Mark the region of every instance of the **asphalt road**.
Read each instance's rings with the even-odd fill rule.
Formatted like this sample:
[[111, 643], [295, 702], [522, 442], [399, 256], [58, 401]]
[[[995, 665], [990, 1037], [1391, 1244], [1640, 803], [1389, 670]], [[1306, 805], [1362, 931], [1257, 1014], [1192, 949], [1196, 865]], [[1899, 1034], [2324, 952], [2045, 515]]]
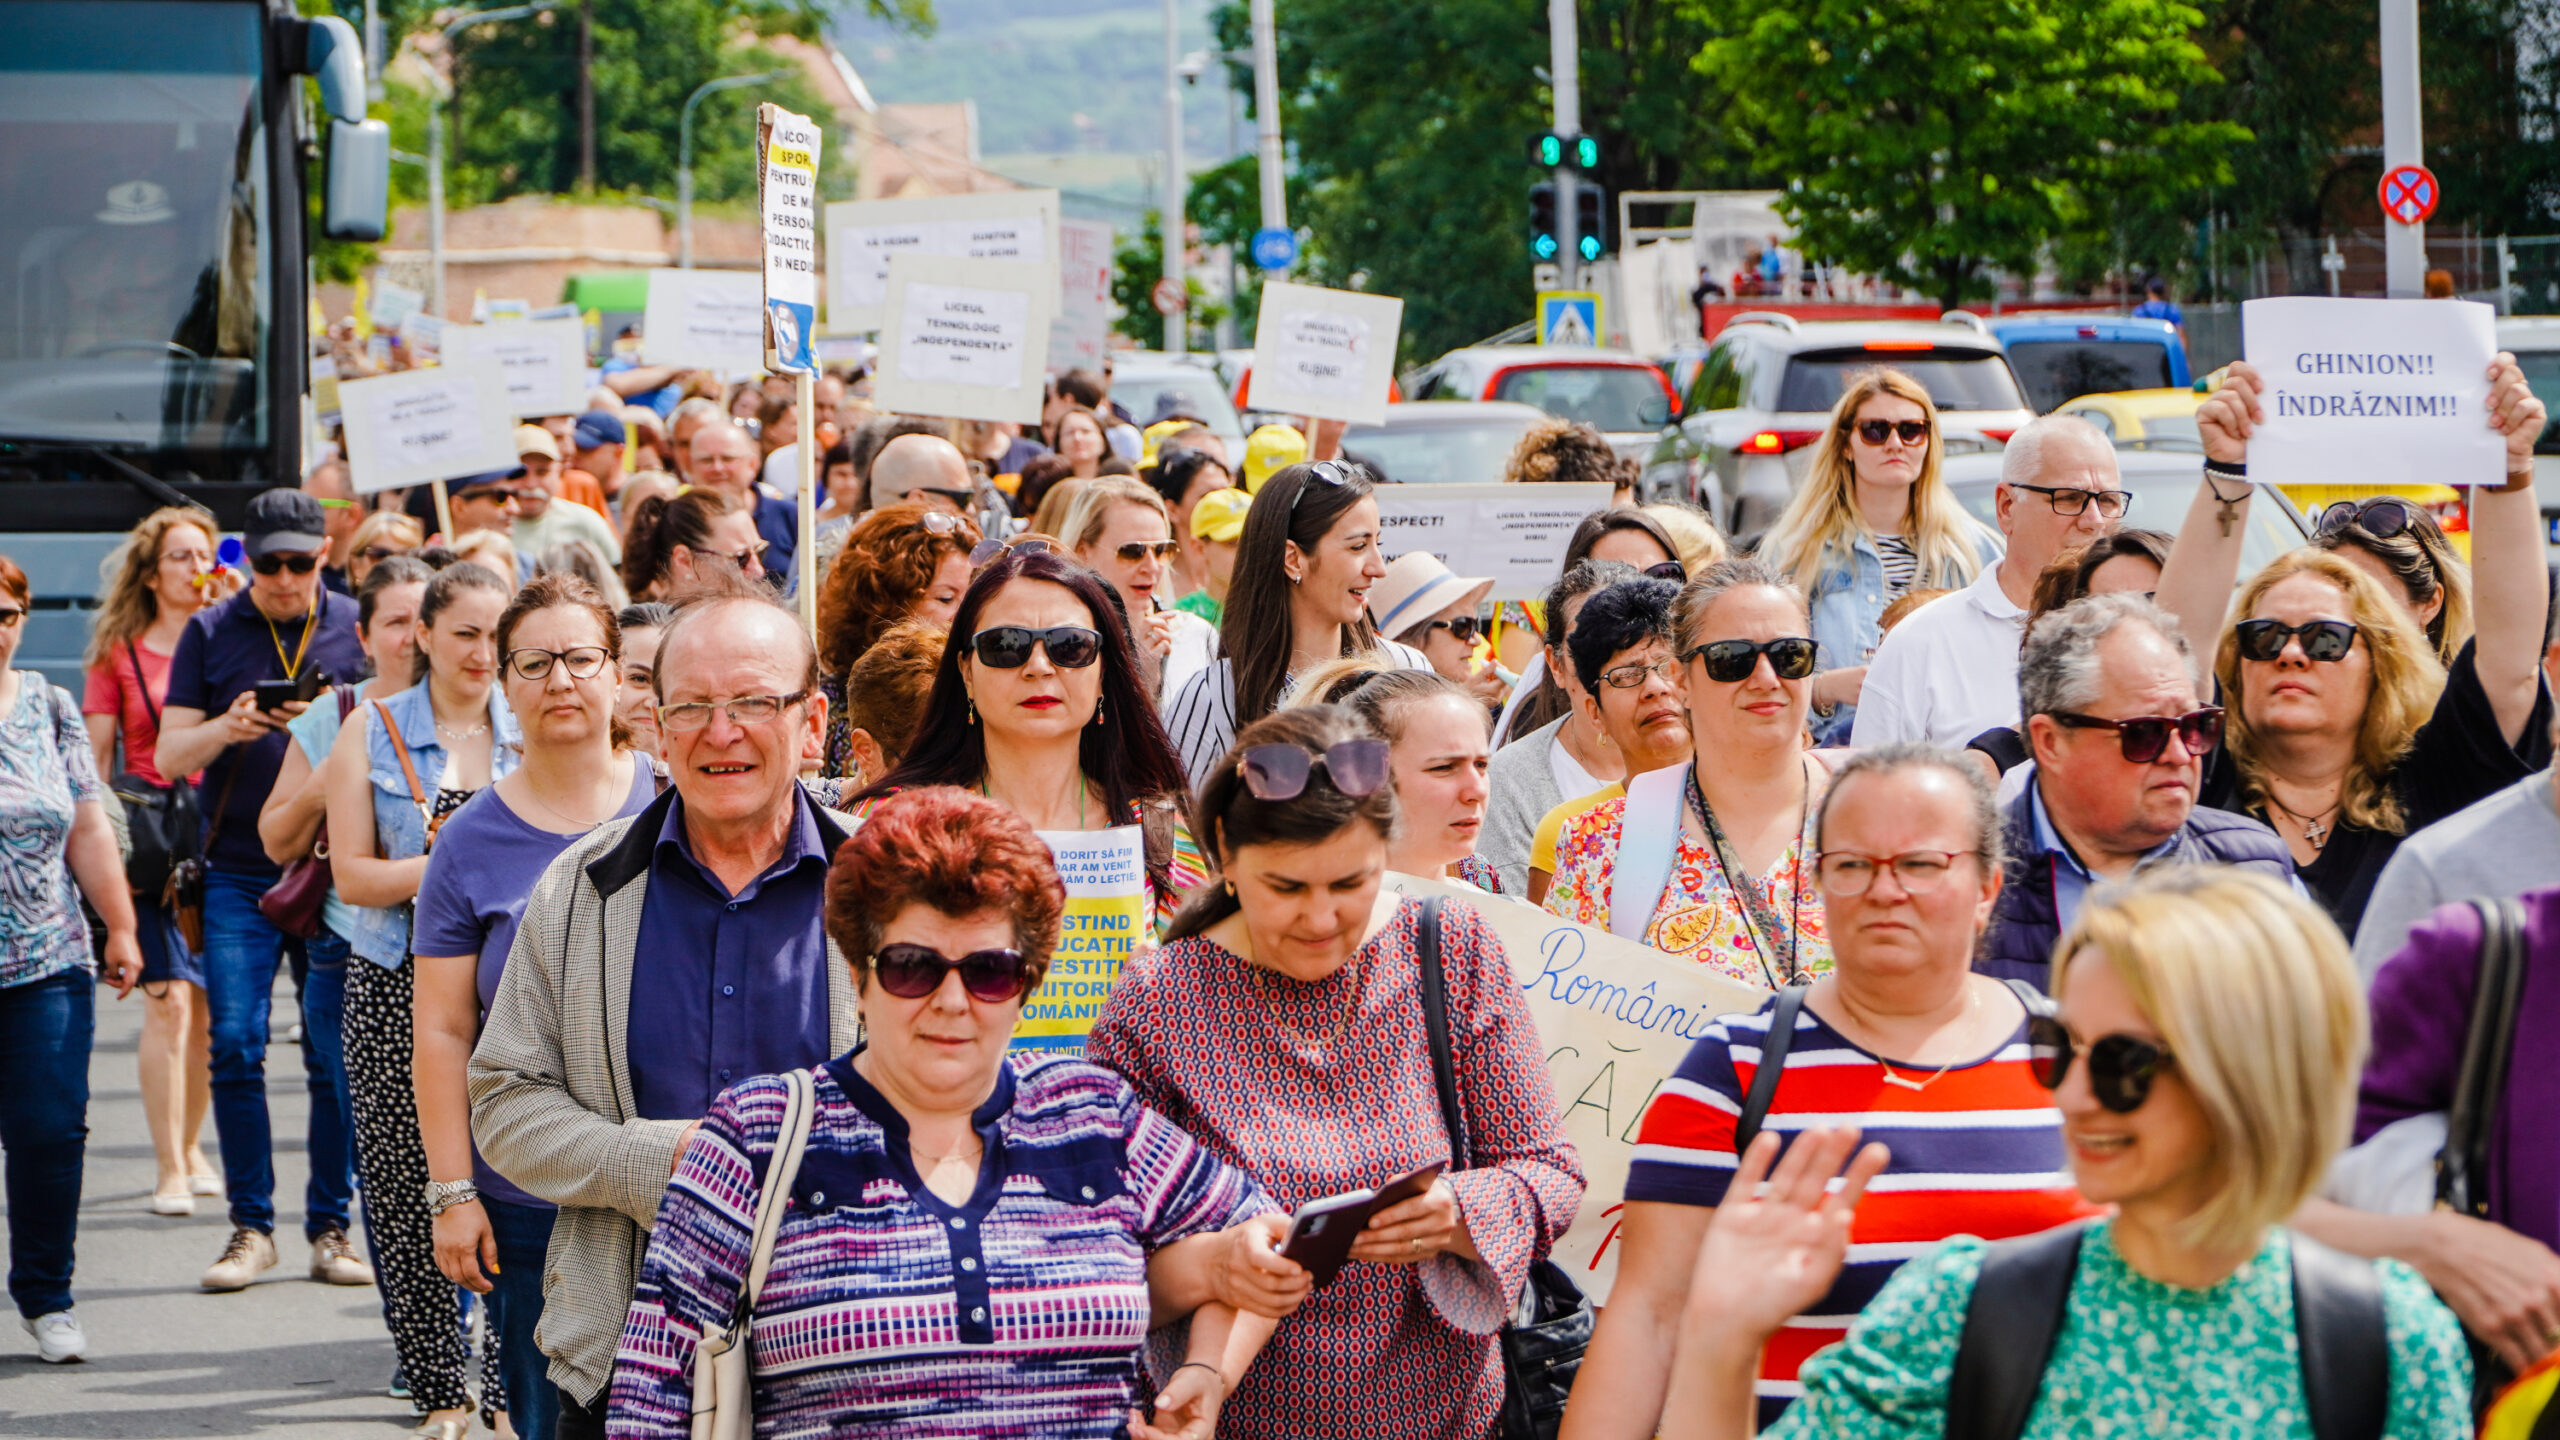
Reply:
[[[200, 1198], [194, 1218], [159, 1217], [147, 1209], [156, 1172], [137, 1094], [135, 1049], [142, 1016], [141, 994], [119, 1004], [102, 989], [91, 1072], [92, 1102], [74, 1297], [91, 1343], [85, 1362], [56, 1366], [41, 1364], [12, 1307], [0, 1325], [0, 1437], [162, 1437], [252, 1435], [334, 1440], [396, 1440], [412, 1423], [407, 1402], [386, 1396], [394, 1359], [374, 1289], [322, 1285], [308, 1279], [301, 1204], [307, 1172], [303, 1140], [308, 1098], [297, 1048], [280, 1042], [269, 1049], [268, 1084], [276, 1142], [279, 1264], [247, 1291], [223, 1295], [201, 1293], [196, 1277], [219, 1256], [229, 1232], [221, 1198]], [[274, 1032], [281, 1037], [295, 1010], [290, 980], [280, 974]], [[207, 1120], [204, 1149], [218, 1157], [214, 1126]]]

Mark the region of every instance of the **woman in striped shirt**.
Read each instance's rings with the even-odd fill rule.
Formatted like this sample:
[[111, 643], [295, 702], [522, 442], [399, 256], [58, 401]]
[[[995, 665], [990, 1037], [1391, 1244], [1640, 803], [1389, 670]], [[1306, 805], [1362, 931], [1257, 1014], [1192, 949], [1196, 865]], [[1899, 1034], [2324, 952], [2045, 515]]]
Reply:
[[[1802, 993], [1781, 1075], [1765, 1102], [1765, 1129], [1785, 1139], [1808, 1128], [1852, 1124], [1889, 1147], [1892, 1159], [1857, 1215], [1846, 1264], [1824, 1297], [1777, 1334], [1763, 1353], [1756, 1391], [1764, 1427], [1800, 1392], [1797, 1371], [1813, 1353], [1837, 1341], [1904, 1260], [1952, 1234], [1998, 1239], [2043, 1230], [2092, 1212], [2065, 1173], [2059, 1109], [2029, 1068], [2024, 1001], [2001, 983], [1970, 973], [1970, 955], [1999, 888], [1999, 830], [1991, 789], [1976, 767], [1956, 753], [1915, 744], [1860, 753], [1834, 777], [1816, 819], [1816, 872], [1836, 966]], [[1737, 1167], [1737, 1133], [1782, 995], [1753, 1015], [1725, 1015], [1707, 1029], [1646, 1111], [1628, 1177], [1617, 1282], [1576, 1385], [1564, 1440], [1654, 1435], [1697, 1252]]]

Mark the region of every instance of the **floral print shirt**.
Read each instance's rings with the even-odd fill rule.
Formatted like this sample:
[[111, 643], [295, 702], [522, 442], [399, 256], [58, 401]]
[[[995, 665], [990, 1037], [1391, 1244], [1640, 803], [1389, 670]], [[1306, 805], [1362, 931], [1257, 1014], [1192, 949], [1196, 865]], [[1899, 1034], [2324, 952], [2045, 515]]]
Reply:
[[[1746, 881], [1757, 885], [1770, 909], [1794, 935], [1771, 938], [1779, 953], [1763, 958], [1742, 902], [1714, 851], [1684, 823], [1674, 870], [1643, 936], [1644, 944], [1749, 984], [1768, 985], [1773, 976], [1783, 984], [1791, 970], [1805, 976], [1828, 972], [1833, 966], [1824, 913], [1801, 836], [1786, 849], [1768, 875]], [[1624, 825], [1625, 798], [1601, 802], [1566, 822], [1556, 847], [1556, 867], [1543, 906], [1551, 913], [1605, 930], [1611, 923], [1610, 900], [1614, 867]]]
[[107, 800], [78, 706], [70, 694], [33, 671], [21, 671], [17, 703], [0, 722], [0, 988], [19, 986], [91, 966], [90, 940], [74, 878], [67, 862], [67, 847], [79, 804]]

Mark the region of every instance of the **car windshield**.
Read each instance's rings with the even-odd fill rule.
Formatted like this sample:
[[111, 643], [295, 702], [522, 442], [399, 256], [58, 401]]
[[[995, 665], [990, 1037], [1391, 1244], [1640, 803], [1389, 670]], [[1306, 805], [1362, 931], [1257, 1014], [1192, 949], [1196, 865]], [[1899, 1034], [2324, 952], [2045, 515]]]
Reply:
[[[2554, 417], [2560, 416], [2560, 350], [2532, 350], [2516, 349], [2513, 353], [2530, 389], [2543, 402]], [[2537, 454], [2560, 454], [2560, 418], [2548, 420], [2535, 448]]]
[[1513, 368], [1500, 375], [1493, 394], [1484, 398], [1530, 404], [1557, 418], [1591, 425], [1605, 433], [1657, 430], [1668, 418], [1668, 399], [1655, 372], [1647, 366], [1587, 365], [1536, 365]]
[[[2183, 467], [2123, 475], [2118, 483], [2131, 497], [2120, 528], [2147, 528], [2174, 535], [2196, 493], [2199, 473], [2192, 459]], [[2284, 504], [2254, 504], [2248, 519], [2238, 574], [2243, 582], [2276, 557], [2301, 545], [2305, 537]], [[1988, 474], [1951, 481], [1951, 487], [1967, 512], [1987, 526], [1996, 527], [1997, 477]], [[2021, 497], [2031, 503], [2041, 503], [2041, 497]], [[2138, 463], [2138, 457], [2126, 456], [2127, 463]]]
[[1342, 444], [1347, 455], [1372, 463], [1389, 481], [1412, 484], [1497, 483], [1504, 479], [1506, 464], [1517, 443], [1533, 422], [1515, 415], [1461, 424], [1404, 424], [1385, 427], [1354, 426], [1347, 431]]
[[1167, 369], [1136, 372], [1120, 371], [1113, 378], [1109, 397], [1127, 410], [1141, 429], [1174, 410], [1199, 417], [1209, 428], [1224, 437], [1239, 441], [1244, 437], [1240, 422], [1217, 377], [1206, 370]]
[[261, 447], [268, 427], [259, 375], [270, 341], [267, 133], [262, 123], [260, 10], [251, 3], [164, 4], [148, 0], [39, 0], [0, 5], [0, 196], [0, 443], [32, 441], [204, 455]]
[[2035, 409], [2044, 414], [2081, 395], [2170, 387], [2173, 383], [2166, 346], [2141, 340], [2118, 341], [2079, 338], [2067, 340], [2022, 340], [2007, 344], [2009, 360]]
[[1789, 358], [1776, 409], [1782, 412], [1829, 412], [1839, 399], [1853, 375], [1882, 365], [1907, 373], [1921, 384], [1940, 411], [2020, 410], [2026, 406], [2008, 364], [1998, 355], [1974, 349], [1940, 348], [1921, 351], [1872, 351], [1862, 348], [1806, 352]]

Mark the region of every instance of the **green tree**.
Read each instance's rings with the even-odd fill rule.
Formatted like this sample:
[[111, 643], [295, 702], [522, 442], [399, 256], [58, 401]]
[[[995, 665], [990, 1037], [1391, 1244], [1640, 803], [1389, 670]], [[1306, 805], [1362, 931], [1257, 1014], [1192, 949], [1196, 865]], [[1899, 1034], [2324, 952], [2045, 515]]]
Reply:
[[[1163, 273], [1161, 211], [1148, 210], [1136, 235], [1123, 235], [1115, 247], [1111, 295], [1123, 312], [1113, 323], [1113, 330], [1145, 349], [1160, 350], [1165, 346], [1168, 319], [1153, 307], [1153, 289]], [[1187, 349], [1204, 349], [1205, 337], [1226, 315], [1228, 306], [1210, 301], [1196, 272], [1185, 271], [1185, 288], [1189, 303], [1185, 313]]]
[[2239, 124], [2182, 113], [2182, 97], [2219, 79], [2193, 35], [2203, 15], [2178, 0], [1718, 0], [1688, 0], [1689, 12], [1715, 32], [1697, 55], [1696, 70], [1733, 101], [1735, 116], [1764, 160], [1790, 179], [1779, 203], [1806, 254], [1932, 294], [1949, 307], [1992, 293], [1994, 271], [2028, 274], [2057, 246], [2103, 244], [2121, 207], [2169, 209], [2233, 177], [2226, 151], [2250, 139]]

